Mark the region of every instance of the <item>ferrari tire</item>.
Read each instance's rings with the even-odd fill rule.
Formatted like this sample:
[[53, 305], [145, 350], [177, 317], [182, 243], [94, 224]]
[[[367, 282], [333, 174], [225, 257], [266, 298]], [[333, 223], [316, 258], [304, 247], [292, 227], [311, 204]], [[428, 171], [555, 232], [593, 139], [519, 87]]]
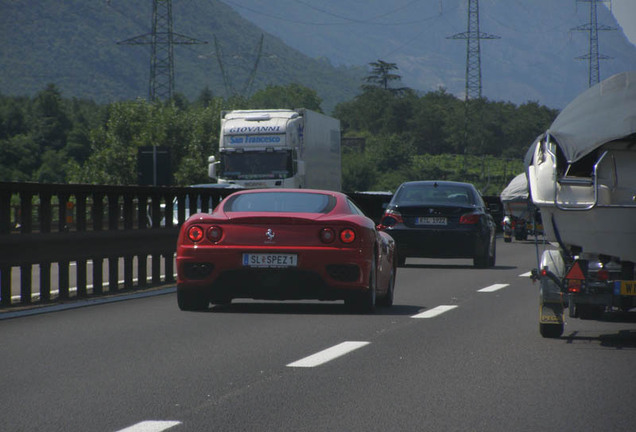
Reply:
[[198, 311], [207, 309], [209, 305], [209, 300], [204, 293], [199, 291], [180, 289], [182, 288], [177, 288], [177, 299], [179, 308], [184, 311]]
[[377, 300], [377, 305], [381, 307], [390, 307], [393, 305], [395, 280], [396, 276], [396, 270], [393, 266], [391, 273], [388, 284], [386, 294]]
[[350, 297], [346, 303], [354, 312], [363, 313], [370, 313], [374, 311], [376, 304], [376, 262], [374, 258], [371, 267], [371, 271], [369, 277], [369, 285], [367, 289]]

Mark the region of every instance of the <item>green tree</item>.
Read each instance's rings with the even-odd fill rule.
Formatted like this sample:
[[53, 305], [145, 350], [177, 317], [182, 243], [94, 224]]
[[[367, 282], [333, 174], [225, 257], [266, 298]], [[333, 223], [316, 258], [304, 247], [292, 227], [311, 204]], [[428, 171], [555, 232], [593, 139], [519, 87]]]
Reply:
[[372, 84], [366, 84], [361, 87], [364, 89], [368, 89], [374, 87], [379, 87], [393, 93], [400, 93], [406, 89], [405, 87], [397, 88], [392, 88], [390, 84], [401, 80], [401, 75], [392, 72], [398, 70], [397, 64], [383, 61], [378, 59], [376, 62], [369, 63], [371, 70], [370, 74], [365, 77], [365, 81]]

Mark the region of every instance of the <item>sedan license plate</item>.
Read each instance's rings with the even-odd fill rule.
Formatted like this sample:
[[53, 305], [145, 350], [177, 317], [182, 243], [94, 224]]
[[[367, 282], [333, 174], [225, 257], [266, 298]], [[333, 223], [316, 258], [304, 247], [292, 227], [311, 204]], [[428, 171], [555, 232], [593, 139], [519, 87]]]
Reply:
[[297, 267], [297, 255], [293, 254], [274, 254], [252, 253], [245, 253], [243, 256], [243, 266], [251, 267], [272, 268]]
[[447, 218], [445, 217], [417, 217], [416, 220], [416, 224], [419, 225], [447, 225]]
[[636, 296], [636, 281], [632, 280], [630, 281], [619, 281], [615, 282], [615, 294], [620, 295]]

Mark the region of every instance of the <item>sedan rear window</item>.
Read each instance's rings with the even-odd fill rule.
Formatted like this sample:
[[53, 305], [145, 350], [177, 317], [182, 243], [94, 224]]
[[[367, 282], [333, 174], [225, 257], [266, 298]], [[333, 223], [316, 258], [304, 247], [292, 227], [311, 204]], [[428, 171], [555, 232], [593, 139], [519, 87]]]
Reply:
[[475, 205], [473, 195], [467, 188], [459, 186], [440, 186], [436, 187], [432, 185], [428, 186], [420, 185], [422, 186], [415, 186], [402, 188], [395, 198], [395, 202], [404, 205], [431, 204], [446, 204], [450, 203]]
[[270, 212], [299, 213], [327, 213], [334, 208], [336, 201], [335, 197], [329, 195], [314, 193], [292, 192], [265, 192], [263, 193], [252, 193], [238, 194], [230, 197], [223, 208], [227, 212]]

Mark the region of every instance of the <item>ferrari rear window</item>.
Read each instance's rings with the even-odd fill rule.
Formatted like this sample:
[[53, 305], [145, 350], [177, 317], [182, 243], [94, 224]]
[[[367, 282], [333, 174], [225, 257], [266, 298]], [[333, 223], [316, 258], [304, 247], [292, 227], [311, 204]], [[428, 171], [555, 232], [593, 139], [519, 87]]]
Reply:
[[336, 201], [334, 196], [316, 193], [294, 192], [254, 192], [234, 195], [229, 198], [224, 207], [225, 212], [272, 212], [295, 213], [327, 213], [334, 208]]

